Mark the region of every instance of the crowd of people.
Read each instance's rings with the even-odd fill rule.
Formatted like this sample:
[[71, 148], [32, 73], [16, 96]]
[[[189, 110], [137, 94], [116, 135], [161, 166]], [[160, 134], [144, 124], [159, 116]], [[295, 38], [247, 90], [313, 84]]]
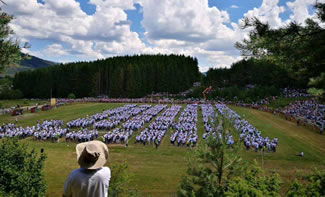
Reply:
[[178, 119], [178, 123], [173, 125], [173, 130], [175, 130], [175, 132], [170, 136], [170, 140], [171, 144], [176, 145], [175, 142], [179, 146], [187, 146], [192, 147], [196, 145], [198, 139], [196, 123], [197, 123], [197, 105], [195, 104], [190, 104], [192, 105], [187, 105], [185, 109], [183, 111]]
[[[110, 120], [114, 119], [116, 123], [117, 124], [111, 128], [114, 128], [113, 130], [108, 132], [102, 136], [102, 141], [109, 144], [112, 143], [124, 143], [128, 144], [128, 139], [132, 136], [134, 131], [141, 129], [144, 125], [146, 123], [151, 121], [152, 117], [157, 115], [160, 112], [168, 106], [166, 105], [157, 105], [152, 107], [151, 105], [141, 105], [137, 106], [130, 109], [120, 113], [115, 117], [112, 116], [108, 118], [114, 117]], [[123, 120], [122, 128], [115, 128], [118, 125], [122, 122]]]
[[[216, 138], [217, 137], [221, 138], [222, 137], [221, 133], [222, 129], [220, 120], [218, 118], [218, 113], [215, 112], [213, 106], [210, 104], [204, 104], [200, 105], [202, 111], [202, 115], [205, 131], [205, 132], [202, 137], [204, 139], [208, 139], [208, 137]], [[226, 143], [228, 146], [232, 146], [234, 143], [233, 137], [230, 135], [229, 131], [226, 131], [226, 137], [225, 135]]]
[[55, 142], [61, 137], [65, 136], [65, 134], [70, 130], [67, 128], [62, 128], [63, 124], [63, 120], [44, 120], [41, 124], [38, 120], [36, 125], [24, 127], [20, 126], [19, 127], [12, 123], [2, 125], [0, 131], [0, 138], [6, 137], [10, 138], [12, 137], [16, 137], [23, 138], [32, 136], [37, 140], [47, 140], [51, 139], [54, 143]]
[[305, 89], [295, 89], [289, 88], [285, 88], [283, 89], [282, 90], [282, 96], [287, 98], [291, 98], [306, 97], [310, 97], [310, 96]]
[[280, 109], [280, 113], [282, 113], [287, 119], [290, 117], [294, 117], [296, 120], [298, 125], [299, 125], [301, 120], [302, 121], [306, 124], [313, 125], [319, 129], [322, 135], [325, 127], [325, 105], [324, 105], [317, 103], [315, 99], [309, 99], [311, 100], [307, 100], [297, 101], [287, 106], [282, 109]]
[[240, 134], [240, 139], [243, 143], [247, 150], [253, 149], [257, 152], [259, 150], [276, 152], [276, 148], [278, 143], [278, 139], [277, 138], [271, 139], [267, 137], [262, 137], [261, 135], [261, 131], [258, 131], [255, 127], [250, 124], [246, 120], [241, 118], [238, 114], [223, 104], [216, 104], [215, 106], [219, 114], [228, 119], [233, 123], [236, 129]]
[[124, 143], [128, 144], [128, 140], [130, 132], [131, 131], [123, 129], [117, 128], [116, 128], [109, 132], [107, 133], [102, 136], [102, 140], [103, 142], [108, 144], [117, 143]]
[[255, 102], [249, 103], [245, 103], [241, 101], [233, 102], [228, 101], [224, 101], [221, 103], [234, 104], [243, 107], [247, 107], [268, 112], [279, 115], [287, 120], [297, 121], [297, 125], [303, 125], [310, 126], [320, 131], [321, 134], [323, 134], [325, 127], [325, 107], [322, 103], [318, 103], [316, 99], [311, 97], [304, 89], [297, 89], [284, 88], [282, 91], [281, 96], [285, 98], [293, 98], [300, 99], [295, 101], [284, 107], [279, 107], [275, 109], [273, 108], [269, 108], [267, 105], [271, 103], [272, 100], [278, 99], [278, 97], [274, 96], [270, 98], [265, 98]]
[[87, 117], [89, 118], [80, 118], [73, 120], [70, 121], [66, 123], [66, 126], [69, 128], [81, 128], [79, 127], [85, 128], [90, 126], [91, 125], [95, 123], [95, 120], [94, 119]]
[[150, 108], [150, 105], [141, 105], [137, 106], [133, 105], [127, 105], [123, 107], [115, 113], [111, 113], [108, 118], [108, 119], [101, 120], [97, 122], [94, 123], [94, 128], [99, 129], [104, 129], [109, 130], [114, 128], [118, 126], [122, 122], [124, 122], [130, 119], [130, 117], [136, 116], [138, 114], [144, 111], [149, 108]]
[[163, 138], [168, 130], [172, 125], [173, 121], [179, 112], [181, 108], [181, 106], [177, 105], [173, 105], [164, 111], [161, 115], [157, 116], [153, 122], [137, 136], [136, 141], [136, 142], [140, 142], [144, 144], [145, 145], [146, 143], [150, 144], [154, 144], [156, 148], [159, 146]]
[[113, 128], [121, 123], [120, 122], [120, 121], [124, 121], [123, 125], [122, 123], [122, 128], [116, 128], [112, 131], [110, 131], [103, 136], [103, 141], [106, 143], [123, 143], [128, 142], [128, 138], [132, 136], [134, 131], [139, 129], [140, 127], [144, 125], [144, 122], [140, 122], [138, 121], [142, 116], [138, 114], [142, 114], [140, 113], [147, 111], [151, 111], [149, 110], [156, 107], [151, 107], [151, 105], [140, 105], [138, 106], [126, 111], [119, 115], [121, 117], [125, 117], [116, 121], [117, 124]]
[[[0, 125], [0, 138], [7, 137], [18, 137], [23, 138], [32, 136], [37, 140], [51, 140], [55, 143], [60, 138], [65, 137], [67, 142], [86, 142], [98, 138], [98, 129], [104, 129], [111, 130], [102, 136], [102, 140], [106, 143], [127, 143], [135, 131], [139, 131], [144, 128], [145, 124], [151, 122], [148, 127], [141, 131], [136, 137], [136, 143], [154, 144], [157, 148], [171, 126], [173, 131], [170, 137], [170, 143], [174, 145], [194, 147], [198, 140], [197, 129], [196, 125], [198, 120], [197, 113], [198, 107], [195, 103], [187, 105], [178, 118], [177, 122], [174, 120], [181, 109], [181, 105], [173, 105], [167, 109], [167, 105], [157, 105], [153, 106], [145, 104], [141, 105], [132, 104], [104, 111], [86, 118], [81, 118], [68, 122], [65, 129], [62, 120], [46, 120], [41, 123], [38, 121], [36, 125], [27, 127], [18, 127], [12, 123]], [[200, 104], [205, 132], [201, 138], [205, 139], [210, 135], [214, 137], [220, 136], [220, 128], [219, 122], [214, 122], [219, 115], [230, 119], [240, 134], [240, 138], [244, 145], [247, 149], [275, 151], [278, 142], [277, 138], [271, 139], [261, 136], [261, 132], [254, 127], [224, 104], [215, 104], [215, 108], [210, 104]], [[287, 113], [303, 115], [317, 122], [323, 123], [324, 119], [312, 119], [319, 116], [319, 114], [325, 115], [325, 106], [311, 101], [298, 102], [290, 108], [286, 108]], [[227, 132], [227, 144], [231, 146], [234, 142], [231, 135]], [[307, 115], [311, 113], [315, 114], [311, 118]], [[79, 127], [79, 130], [73, 131], [74, 127]], [[310, 113], [310, 109], [318, 110]], [[124, 123], [117, 128], [122, 122]], [[93, 125], [92, 129], [88, 128]]]
[[[114, 123], [115, 119], [125, 118], [121, 115], [118, 114], [123, 114], [132, 108], [133, 108], [136, 106], [135, 104], [129, 105], [128, 104], [121, 107], [116, 108], [104, 111], [102, 113], [98, 113], [93, 115], [89, 117], [88, 118], [88, 114], [86, 118], [80, 118], [73, 120], [70, 121], [66, 123], [67, 127], [72, 128], [78, 128], [83, 127], [81, 128], [86, 128], [90, 126], [95, 124], [94, 128], [97, 128], [97, 125], [107, 125], [105, 121], [109, 117], [112, 122]], [[98, 121], [100, 122], [95, 122]]]
[[[165, 97], [167, 96], [163, 94], [155, 94], [153, 98], [150, 94], [150, 96], [141, 98], [101, 98], [89, 97], [74, 99], [63, 98], [59, 98], [57, 99], [57, 103], [63, 104], [74, 103], [81, 103], [85, 102], [96, 103], [100, 102], [103, 103], [145, 103], [149, 104], [153, 103], [160, 104], [193, 104], [199, 101], [200, 99], [191, 98], [183, 99], [177, 99]], [[172, 97], [174, 95], [168, 94]]]
[[15, 124], [13, 123], [9, 123], [7, 124], [3, 123], [0, 130], [0, 139], [5, 137], [8, 138], [16, 137], [20, 138], [24, 138], [30, 136], [32, 136], [35, 129], [35, 125], [34, 127], [28, 127], [24, 128], [20, 126], [19, 127]]
[[[142, 114], [138, 116], [129, 122], [129, 124], [127, 124], [124, 126], [132, 124], [136, 125], [134, 129], [139, 130], [143, 128], [145, 123], [148, 123], [162, 111], [166, 109], [167, 107], [167, 105], [157, 105], [152, 108], [149, 109]], [[147, 142], [147, 140], [146, 129], [136, 136], [136, 143], [142, 143], [145, 145]]]
[[68, 133], [66, 133], [65, 138], [66, 142], [77, 142], [79, 143], [84, 142], [88, 142], [93, 140], [97, 138], [98, 138], [98, 131], [96, 129], [90, 130], [89, 131], [86, 127], [85, 129], [81, 129], [77, 131], [72, 131]]

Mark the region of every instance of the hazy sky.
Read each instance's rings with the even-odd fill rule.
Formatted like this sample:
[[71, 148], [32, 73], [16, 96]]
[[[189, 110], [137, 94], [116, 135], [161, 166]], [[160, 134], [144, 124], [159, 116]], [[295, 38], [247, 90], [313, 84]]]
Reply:
[[[234, 62], [241, 58], [238, 50], [234, 48], [234, 43], [243, 39], [247, 34], [247, 30], [241, 30], [239, 26], [244, 16], [251, 17], [255, 16], [267, 22], [274, 28], [284, 25], [293, 19], [302, 24], [307, 17], [313, 17], [314, 13], [312, 6], [316, 0], [294, 0], [290, 1], [274, 0], [138, 0], [6, 0], [7, 5], [1, 5], [4, 11], [14, 15], [15, 19], [11, 25], [15, 32], [18, 39], [22, 41], [28, 41], [31, 45], [29, 53], [42, 58], [58, 62], [65, 62], [97, 59], [120, 55], [171, 53], [190, 55], [198, 58], [201, 71], [207, 71], [209, 67], [228, 67]], [[318, 0], [318, 2], [325, 2], [325, 0]]]

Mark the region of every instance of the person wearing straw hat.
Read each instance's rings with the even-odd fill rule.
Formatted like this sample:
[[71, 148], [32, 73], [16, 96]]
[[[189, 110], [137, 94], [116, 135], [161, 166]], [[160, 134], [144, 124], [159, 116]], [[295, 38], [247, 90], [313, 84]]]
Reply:
[[65, 197], [88, 197], [92, 196], [101, 197], [108, 197], [108, 192], [109, 182], [111, 177], [111, 173], [110, 168], [104, 166], [108, 159], [109, 152], [107, 146], [103, 142], [97, 141], [86, 142], [77, 144], [76, 148], [77, 160], [81, 168], [71, 171], [64, 184], [63, 195]]

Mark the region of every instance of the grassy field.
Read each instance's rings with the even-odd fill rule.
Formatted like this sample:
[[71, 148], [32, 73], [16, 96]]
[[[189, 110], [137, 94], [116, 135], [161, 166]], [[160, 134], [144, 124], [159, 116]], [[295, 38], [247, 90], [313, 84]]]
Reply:
[[[241, 107], [229, 106], [258, 129], [262, 131], [262, 136], [268, 136], [272, 138], [277, 137], [279, 140], [276, 153], [267, 153], [264, 158], [264, 167], [267, 172], [274, 171], [278, 172], [281, 176], [284, 184], [284, 189], [288, 186], [290, 181], [294, 178], [296, 170], [302, 175], [310, 173], [314, 167], [325, 169], [325, 135], [321, 135], [306, 128], [307, 127], [297, 126], [295, 123], [287, 121], [270, 113], [260, 111]], [[242, 157], [252, 162], [255, 158], [261, 165], [261, 153], [256, 153], [253, 151], [241, 151]], [[306, 156], [302, 157], [296, 156], [296, 154], [303, 151]]]
[[311, 98], [302, 97], [292, 98], [286, 98], [280, 97], [275, 100], [271, 100], [269, 104], [265, 105], [268, 107], [272, 109], [282, 108], [289, 105], [290, 103], [294, 103], [295, 101], [302, 100], [306, 100]]
[[49, 103], [49, 101], [47, 100], [41, 100], [37, 99], [33, 100], [27, 99], [20, 99], [16, 100], [0, 100], [0, 104], [1, 108], [5, 108], [16, 107], [18, 105], [22, 106], [21, 107], [25, 106], [29, 106], [36, 105], [38, 103], [42, 105], [42, 104]]
[[[279, 137], [279, 143], [277, 153], [266, 153], [264, 161], [266, 171], [276, 170], [281, 176], [285, 184], [288, 185], [288, 180], [292, 178], [294, 172], [297, 168], [303, 173], [309, 173], [313, 167], [324, 168], [325, 164], [325, 135], [322, 136], [303, 127], [298, 127], [294, 123], [286, 121], [271, 114], [246, 108], [232, 107], [239, 115], [245, 115], [245, 118], [258, 129], [263, 131], [262, 135], [272, 137]], [[129, 147], [109, 145], [110, 158], [107, 165], [110, 166], [114, 163], [125, 162], [129, 165], [129, 170], [134, 176], [134, 182], [142, 196], [175, 196], [181, 176], [185, 174], [187, 166], [186, 161], [192, 150], [184, 147], [175, 147], [169, 144], [170, 130], [163, 140], [162, 144], [156, 149], [152, 146], [145, 146], [138, 144], [134, 144], [134, 137], [130, 140]], [[60, 196], [62, 192], [63, 184], [70, 171], [78, 167], [76, 160], [75, 147], [76, 143], [67, 143], [62, 139], [57, 143], [35, 141], [29, 138], [23, 141], [37, 150], [44, 148], [48, 157], [45, 164], [45, 177], [48, 185], [47, 196]], [[62, 119], [65, 123], [69, 120], [87, 116], [111, 108], [115, 108], [124, 104], [114, 104], [88, 103], [86, 104], [73, 104], [64, 106], [45, 112], [41, 112], [34, 114], [27, 113], [19, 118], [18, 124], [24, 126], [36, 124], [36, 120], [55, 119]], [[243, 150], [241, 154], [244, 159], [251, 162], [255, 159], [261, 164], [261, 153], [257, 153]], [[201, 111], [198, 109], [198, 129], [199, 138], [200, 140], [204, 131], [202, 122]], [[5, 122], [14, 122], [14, 118], [10, 116], [0, 116], [0, 123]], [[295, 154], [302, 151], [305, 153], [305, 157], [299, 157]]]

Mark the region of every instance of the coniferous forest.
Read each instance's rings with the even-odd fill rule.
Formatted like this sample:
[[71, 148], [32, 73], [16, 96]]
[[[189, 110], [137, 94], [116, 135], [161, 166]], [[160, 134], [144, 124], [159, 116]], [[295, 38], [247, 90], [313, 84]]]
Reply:
[[29, 98], [67, 97], [71, 92], [77, 97], [86, 97], [104, 95], [111, 97], [126, 97], [133, 98], [142, 97], [153, 92], [162, 92], [177, 93], [185, 90], [191, 87], [194, 82], [199, 80], [199, 76], [198, 63], [196, 58], [188, 57], [181, 55], [157, 55], [141, 55], [109, 58], [90, 62], [78, 62], [58, 65], [39, 69], [31, 71], [22, 72], [15, 75], [13, 83], [14, 88], [22, 91], [24, 97]]

